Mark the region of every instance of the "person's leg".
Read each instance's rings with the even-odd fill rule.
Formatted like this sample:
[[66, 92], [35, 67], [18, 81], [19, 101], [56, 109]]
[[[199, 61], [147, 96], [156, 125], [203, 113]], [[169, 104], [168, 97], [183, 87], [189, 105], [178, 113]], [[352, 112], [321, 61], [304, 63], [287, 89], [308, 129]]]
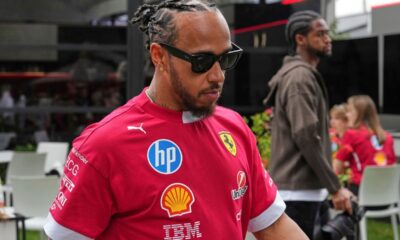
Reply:
[[329, 211], [331, 207], [330, 208], [329, 200], [323, 200], [325, 201], [321, 202], [320, 208], [318, 213], [317, 215], [317, 219], [318, 223], [322, 226], [329, 222], [330, 218], [331, 220], [330, 212], [331, 211]]
[[317, 214], [315, 221], [314, 228], [314, 232], [313, 237], [314, 235], [314, 240], [326, 240], [326, 238], [323, 234], [322, 231], [322, 227], [329, 222], [331, 218], [330, 215], [330, 205], [328, 200], [323, 200], [325, 201], [321, 202], [320, 208]]
[[287, 207], [285, 211], [287, 215], [293, 219], [305, 233], [308, 237], [312, 240], [314, 235], [314, 228], [316, 217], [319, 212], [321, 202], [294, 201], [288, 201], [286, 202], [285, 202]]

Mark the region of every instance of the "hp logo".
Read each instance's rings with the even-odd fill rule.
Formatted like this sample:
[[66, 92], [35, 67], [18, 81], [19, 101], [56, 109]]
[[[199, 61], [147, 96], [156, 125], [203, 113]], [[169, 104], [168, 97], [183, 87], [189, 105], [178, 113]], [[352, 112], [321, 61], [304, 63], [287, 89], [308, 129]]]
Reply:
[[182, 155], [181, 151], [177, 145], [173, 142], [169, 140], [165, 139], [161, 139], [152, 143], [149, 148], [147, 152], [147, 158], [152, 168], [159, 173], [164, 174], [171, 174], [176, 172], [180, 167], [182, 163]]

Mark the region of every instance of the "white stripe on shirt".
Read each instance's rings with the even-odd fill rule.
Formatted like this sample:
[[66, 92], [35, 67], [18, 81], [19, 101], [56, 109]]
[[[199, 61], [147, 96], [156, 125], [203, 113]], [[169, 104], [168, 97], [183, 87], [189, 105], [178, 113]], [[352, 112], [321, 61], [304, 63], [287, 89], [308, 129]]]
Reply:
[[272, 205], [259, 215], [256, 217], [252, 219], [250, 219], [248, 229], [249, 232], [256, 232], [266, 228], [273, 224], [284, 212], [286, 206], [284, 202], [278, 192], [277, 193], [275, 199]]
[[54, 219], [50, 213], [47, 218], [47, 222], [44, 226], [44, 230], [47, 235], [50, 239], [59, 240], [89, 240], [92, 238], [89, 238], [83, 235], [65, 227], [57, 223]]

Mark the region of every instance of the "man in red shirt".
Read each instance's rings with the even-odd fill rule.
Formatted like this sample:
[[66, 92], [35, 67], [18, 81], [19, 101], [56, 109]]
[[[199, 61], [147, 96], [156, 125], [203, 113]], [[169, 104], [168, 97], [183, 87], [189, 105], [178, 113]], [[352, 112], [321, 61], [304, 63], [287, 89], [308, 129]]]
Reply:
[[285, 205], [278, 193], [274, 183], [262, 166], [254, 136], [239, 114], [216, 105], [223, 87], [225, 71], [234, 67], [241, 56], [242, 50], [230, 40], [230, 32], [226, 21], [221, 13], [211, 1], [189, 0], [171, 0], [153, 4], [145, 4], [136, 12], [134, 20], [149, 37], [149, 52], [156, 70], [150, 86], [137, 96], [99, 122], [89, 126], [74, 142], [66, 163], [60, 190], [51, 208], [45, 231], [51, 239], [175, 239], [244, 239], [247, 231], [251, 231], [259, 239], [308, 239], [297, 225], [284, 213]]

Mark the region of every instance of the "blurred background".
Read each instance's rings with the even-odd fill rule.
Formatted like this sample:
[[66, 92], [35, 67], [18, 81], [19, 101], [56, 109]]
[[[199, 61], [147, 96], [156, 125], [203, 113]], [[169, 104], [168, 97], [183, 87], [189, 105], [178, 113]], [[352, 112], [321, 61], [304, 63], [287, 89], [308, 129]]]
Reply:
[[[1, 0], [0, 8], [0, 149], [24, 149], [43, 141], [70, 141], [80, 133], [82, 129], [90, 123], [99, 120], [113, 109], [141, 91], [151, 80], [153, 68], [145, 50], [143, 35], [133, 26], [128, 26], [127, 21], [143, 0], [37, 0], [33, 1], [17, 0]], [[356, 94], [369, 94], [377, 104], [384, 127], [393, 132], [400, 130], [400, 27], [400, 1], [377, 0], [219, 0], [218, 4], [229, 23], [234, 41], [245, 50], [244, 54], [237, 68], [228, 72], [224, 92], [219, 104], [235, 109], [245, 116], [263, 111], [262, 100], [268, 93], [267, 83], [281, 65], [283, 56], [287, 53], [287, 44], [284, 37], [284, 27], [290, 14], [298, 10], [311, 9], [322, 14], [331, 27], [333, 40], [333, 56], [323, 60], [319, 67], [328, 84], [331, 105], [343, 102], [350, 96]]]

